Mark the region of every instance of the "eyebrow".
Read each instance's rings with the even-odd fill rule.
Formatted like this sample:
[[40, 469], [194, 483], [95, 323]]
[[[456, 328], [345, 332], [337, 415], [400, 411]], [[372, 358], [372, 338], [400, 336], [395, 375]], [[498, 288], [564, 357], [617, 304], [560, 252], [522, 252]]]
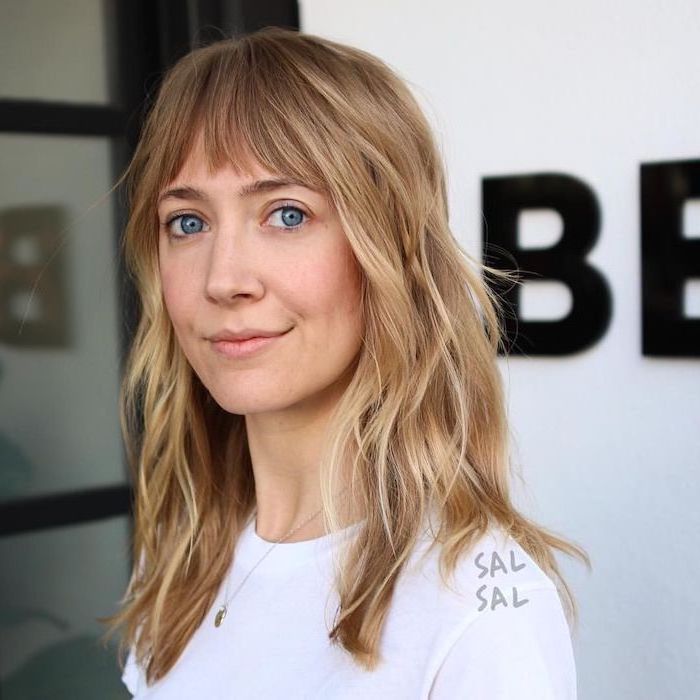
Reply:
[[[293, 186], [303, 187], [307, 189], [312, 189], [305, 183], [291, 179], [266, 179], [257, 181], [245, 185], [240, 188], [238, 192], [238, 197], [242, 198], [249, 197], [258, 193], [267, 192], [286, 187]], [[158, 204], [169, 199], [185, 199], [201, 201], [208, 201], [209, 198], [205, 192], [196, 188], [185, 185], [164, 191], [158, 198]]]

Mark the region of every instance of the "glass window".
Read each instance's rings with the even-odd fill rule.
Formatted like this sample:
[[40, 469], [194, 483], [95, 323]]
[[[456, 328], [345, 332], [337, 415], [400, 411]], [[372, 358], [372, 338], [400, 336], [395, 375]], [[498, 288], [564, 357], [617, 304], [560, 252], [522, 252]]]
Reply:
[[102, 104], [115, 103], [115, 35], [114, 2], [110, 0], [66, 0], [59, 2], [48, 0], [22, 0], [3, 3], [0, 27], [0, 94], [3, 98], [28, 99]]
[[111, 139], [105, 138], [0, 134], [0, 464], [0, 500], [7, 501], [27, 496], [122, 483], [126, 480], [119, 428], [118, 409], [119, 357], [116, 235], [114, 229], [115, 195], [108, 194], [112, 181]]

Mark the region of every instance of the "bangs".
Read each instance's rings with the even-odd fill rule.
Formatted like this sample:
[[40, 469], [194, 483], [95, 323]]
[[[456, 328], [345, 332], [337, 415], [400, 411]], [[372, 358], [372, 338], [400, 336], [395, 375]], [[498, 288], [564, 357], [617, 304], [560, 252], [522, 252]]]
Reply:
[[159, 164], [158, 189], [162, 189], [175, 179], [196, 144], [201, 143], [209, 170], [213, 172], [226, 165], [241, 173], [250, 173], [252, 163], [256, 163], [276, 175], [292, 178], [317, 191], [328, 191], [330, 181], [335, 179], [331, 163], [339, 158], [338, 144], [343, 142], [342, 117], [304, 73], [309, 68], [300, 65], [272, 46], [252, 45], [243, 38], [210, 46], [193, 53], [177, 64], [165, 82], [148, 122], [154, 134], [152, 163]]

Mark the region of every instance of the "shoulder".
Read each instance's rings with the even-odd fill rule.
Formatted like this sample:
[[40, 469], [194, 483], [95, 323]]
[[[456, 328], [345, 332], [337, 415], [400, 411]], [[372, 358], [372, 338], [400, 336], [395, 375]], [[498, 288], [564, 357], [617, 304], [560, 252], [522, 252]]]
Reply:
[[518, 543], [498, 527], [493, 527], [475, 541], [459, 562], [449, 586], [443, 583], [438, 565], [439, 551], [437, 545], [428, 551], [431, 541], [426, 538], [416, 552], [405, 583], [424, 609], [423, 630], [430, 629], [433, 641], [430, 653], [429, 674], [431, 681], [430, 699], [438, 700], [457, 697], [487, 697], [492, 700], [576, 700], [576, 671], [569, 627], [556, 585]]
[[440, 604], [449, 608], [451, 613], [457, 611], [476, 616], [482, 612], [504, 609], [518, 609], [526, 605], [523, 595], [528, 591], [538, 589], [549, 589], [556, 592], [556, 585], [522, 547], [498, 526], [492, 526], [476, 539], [457, 561], [453, 577], [443, 581], [439, 567], [440, 545], [434, 542], [430, 531], [425, 531], [407, 563], [406, 576], [406, 585], [424, 589], [432, 594], [437, 593]]

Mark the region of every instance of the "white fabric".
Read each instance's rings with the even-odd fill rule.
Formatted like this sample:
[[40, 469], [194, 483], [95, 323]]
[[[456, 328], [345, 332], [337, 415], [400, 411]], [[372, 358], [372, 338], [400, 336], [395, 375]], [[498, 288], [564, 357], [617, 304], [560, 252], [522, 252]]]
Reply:
[[[137, 700], [215, 700], [378, 699], [455, 700], [576, 700], [576, 672], [570, 631], [554, 584], [514, 540], [493, 527], [459, 563], [450, 590], [440, 583], [437, 546], [422, 560], [430, 540], [427, 531], [397, 583], [379, 648], [384, 662], [371, 674], [356, 666], [349, 654], [328, 640], [338, 601], [332, 585], [332, 557], [359, 528], [361, 522], [343, 531], [314, 540], [278, 544], [252, 574], [231, 603], [223, 625], [215, 629], [213, 619], [223, 599], [224, 583], [212, 608], [169, 673], [149, 688], [130, 652], [122, 679]], [[252, 519], [238, 543], [229, 593], [272, 545], [257, 535]]]

